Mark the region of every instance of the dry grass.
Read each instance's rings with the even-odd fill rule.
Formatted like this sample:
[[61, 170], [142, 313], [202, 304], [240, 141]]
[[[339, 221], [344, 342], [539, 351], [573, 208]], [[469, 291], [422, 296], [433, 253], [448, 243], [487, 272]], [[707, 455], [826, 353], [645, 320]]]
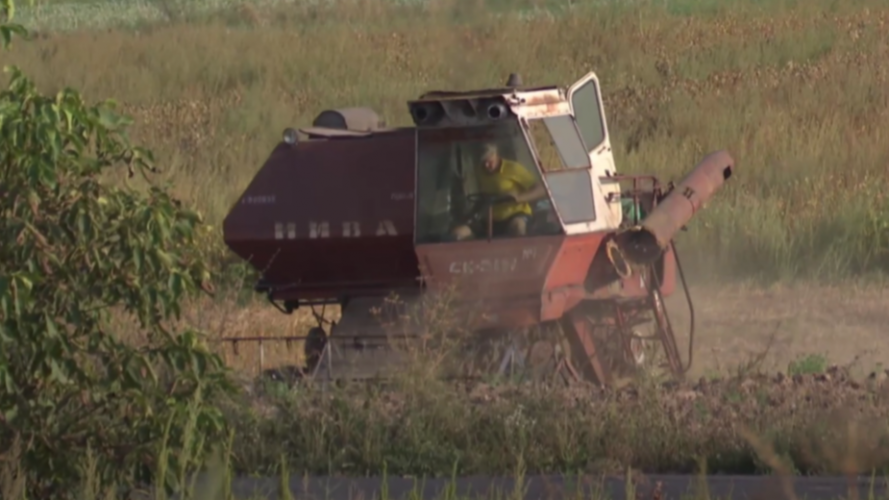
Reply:
[[[842, 369], [827, 370], [824, 358], [798, 356], [818, 350], [844, 364], [858, 359], [861, 339], [869, 339], [879, 359], [886, 359], [885, 348], [878, 342], [885, 315], [878, 290], [849, 286], [808, 290], [797, 287], [750, 288], [736, 287], [693, 289], [698, 303], [699, 339], [698, 359], [692, 381], [668, 389], [644, 378], [633, 388], [611, 392], [584, 386], [558, 390], [511, 384], [456, 384], [442, 382], [416, 372], [404, 373], [385, 392], [355, 384], [321, 390], [310, 385], [287, 389], [281, 384], [261, 384], [224, 409], [236, 429], [233, 463], [237, 473], [274, 475], [282, 453], [295, 473], [364, 475], [369, 474], [449, 475], [456, 465], [458, 475], [509, 474], [521, 465], [530, 473], [563, 473], [616, 474], [629, 468], [650, 473], [694, 473], [703, 458], [712, 472], [744, 474], [779, 470], [775, 463], [795, 473], [846, 474], [889, 470], [885, 444], [889, 439], [887, 374], [878, 369], [870, 378], [852, 377]], [[304, 313], [285, 317], [261, 302], [232, 309], [232, 299], [206, 300], [190, 308], [184, 320], [217, 335], [280, 335], [278, 328], [304, 330], [312, 320]], [[265, 344], [265, 367], [298, 362], [299, 347], [270, 342]], [[255, 346], [241, 345], [238, 357], [228, 350], [228, 361], [243, 374], [257, 375], [258, 359]], [[797, 342], [772, 344], [769, 355], [756, 366], [744, 363], [761, 351], [775, 322], [792, 323], [779, 331]], [[825, 319], [833, 315], [861, 330], [833, 336]], [[768, 457], [750, 443], [753, 435], [774, 452]], [[778, 368], [787, 375], [765, 376], [760, 373]], [[792, 325], [796, 311], [810, 316]]]
[[[524, 467], [528, 474], [585, 472], [615, 474], [630, 468], [648, 473], [696, 473], [699, 460], [706, 460], [709, 472], [749, 474], [780, 470], [775, 461], [793, 473], [827, 475], [882, 473], [889, 465], [886, 449], [887, 387], [884, 382], [862, 383], [851, 379], [839, 369], [820, 374], [769, 377], [752, 375], [682, 385], [668, 392], [653, 384], [615, 392], [600, 392], [588, 387], [557, 391], [542, 388], [477, 384], [465, 388], [425, 381], [422, 387], [380, 392], [356, 387], [321, 392], [308, 388], [261, 398], [254, 408], [262, 415], [237, 419], [235, 462], [240, 473], [272, 474], [277, 457], [285, 453], [293, 469], [308, 474], [374, 475], [386, 470], [393, 474], [448, 476], [456, 468], [456, 475], [503, 475]], [[750, 444], [751, 435], [773, 449], [776, 458], [763, 457]]]
[[[691, 291], [695, 307], [696, 342], [695, 361], [691, 374], [695, 377], [729, 373], [752, 358], [762, 357], [757, 368], [770, 372], [787, 370], [790, 363], [808, 356], [817, 356], [848, 368], [858, 376], [882, 365], [889, 366], [889, 351], [884, 341], [889, 314], [885, 307], [887, 294], [883, 286], [846, 283], [837, 285], [814, 286], [810, 284], [777, 285], [766, 288], [748, 285], [712, 285], [693, 287]], [[676, 331], [682, 342], [687, 338], [688, 316], [682, 297], [674, 296], [668, 303]]]
[[469, 88], [500, 83], [510, 71], [519, 71], [528, 83], [569, 83], [590, 69], [602, 76], [619, 169], [628, 172], [653, 172], [672, 179], [689, 169], [708, 151], [727, 147], [739, 162], [738, 176], [681, 241], [702, 270], [773, 278], [834, 277], [883, 269], [887, 263], [887, 203], [882, 193], [889, 167], [885, 125], [889, 120], [889, 34], [889, 8], [879, 0], [852, 2], [776, 2], [757, 11], [756, 2], [741, 0], [718, 7], [705, 3], [693, 17], [653, 4], [638, 8], [578, 6], [568, 15], [535, 18], [496, 17], [479, 2], [432, 1], [427, 9], [396, 7], [383, 0], [345, 0], [332, 7], [293, 7], [277, 10], [244, 7], [221, 13], [210, 20], [129, 30], [52, 34], [32, 44], [20, 44], [9, 61], [24, 67], [46, 90], [72, 84], [94, 98], [115, 97], [137, 117], [136, 136], [157, 150], [177, 193], [193, 201], [217, 224], [266, 157], [284, 126], [307, 123], [324, 108], [362, 104], [374, 106], [392, 124], [407, 124], [405, 100], [431, 88]]
[[[610, 393], [586, 387], [557, 390], [510, 384], [449, 384], [412, 372], [397, 378], [386, 392], [355, 384], [321, 391], [309, 385], [289, 390], [272, 383], [227, 410], [237, 428], [234, 463], [239, 473], [274, 474], [281, 453], [295, 471], [308, 474], [372, 474], [449, 475], [456, 463], [458, 475], [511, 473], [519, 464], [531, 473], [616, 473], [630, 468], [651, 473], [694, 473], [699, 459], [705, 459], [712, 472], [750, 474], [785, 468], [793, 473], [846, 474], [889, 470], [889, 458], [883, 447], [889, 436], [886, 373], [878, 369], [870, 378], [852, 377], [845, 369], [827, 369], [827, 359], [805, 355], [814, 351], [855, 368], [872, 368], [875, 360], [886, 360], [887, 354], [879, 341], [886, 315], [880, 290], [850, 286], [814, 289], [780, 286], [768, 289], [736, 287], [694, 289], [698, 307], [699, 336], [698, 361], [691, 381], [668, 389], [644, 378], [633, 388]], [[219, 335], [269, 333], [278, 325], [312, 321], [306, 315], [283, 316], [258, 302], [232, 312], [229, 301], [203, 303], [204, 316], [185, 318]], [[299, 349], [269, 342], [266, 346], [265, 366], [296, 363]], [[242, 345], [240, 355], [227, 358], [242, 372], [256, 375], [258, 356]], [[767, 355], [755, 365], [748, 362], [768, 343], [777, 326], [778, 338]], [[774, 449], [773, 456], [763, 457], [757, 446]], [[854, 329], [845, 331], [832, 325], [840, 322]], [[764, 376], [778, 368], [786, 375]], [[755, 435], [762, 442], [755, 446], [749, 444]], [[681, 328], [685, 318], [675, 319]]]

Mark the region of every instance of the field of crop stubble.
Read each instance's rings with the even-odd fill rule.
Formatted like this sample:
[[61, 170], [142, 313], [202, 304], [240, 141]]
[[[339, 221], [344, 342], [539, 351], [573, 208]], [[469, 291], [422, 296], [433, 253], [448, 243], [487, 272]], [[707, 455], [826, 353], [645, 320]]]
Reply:
[[[762, 366], [782, 370], [804, 354], [819, 354], [835, 364], [856, 361], [866, 371], [889, 359], [883, 336], [889, 315], [879, 278], [889, 265], [889, 201], [883, 193], [889, 174], [889, 9], [883, 1], [738, 1], [710, 8], [677, 10], [659, 2], [592, 7], [578, 2], [568, 15], [520, 18], [494, 14], [478, 1], [430, 2], [423, 9], [367, 0], [322, 7], [292, 6], [270, 9], [245, 4], [210, 17], [137, 28], [43, 34], [5, 57], [50, 91], [70, 84], [91, 98], [115, 97], [136, 119], [133, 136], [155, 150], [176, 193], [198, 205], [216, 227], [287, 126], [309, 123], [322, 108], [370, 104], [392, 124], [408, 124], [405, 100], [431, 88], [473, 88], [500, 84], [509, 72], [519, 72], [527, 84], [568, 83], [592, 69], [601, 77], [619, 170], [678, 178], [708, 152], [726, 147], [738, 161], [737, 175], [680, 238], [680, 250], [692, 279], [698, 330], [694, 376], [723, 375], [764, 349], [772, 333], [778, 336]], [[736, 431], [743, 423], [775, 440], [798, 468], [819, 472], [840, 467], [835, 460], [804, 453], [813, 426], [824, 426], [841, 406], [886, 426], [884, 396], [834, 373], [821, 378], [759, 382], [750, 378], [677, 391], [603, 396], [506, 392], [484, 387], [472, 390], [406, 391], [404, 396], [325, 397], [320, 412], [307, 409], [303, 394], [274, 402], [279, 418], [242, 425], [239, 463], [244, 470], [275, 463], [279, 452], [289, 453], [294, 467], [311, 471], [379, 472], [386, 460], [391, 471], [448, 473], [455, 462], [462, 472], [504, 472], [522, 464], [538, 471], [588, 467], [596, 457], [613, 457], [610, 464], [662, 471], [689, 470], [694, 457], [706, 456], [726, 470], [752, 470], [758, 466]], [[262, 302], [233, 305], [226, 301], [196, 305], [188, 316], [219, 335], [278, 335], [305, 331], [307, 316], [284, 317]], [[255, 349], [244, 345], [230, 363], [251, 372], [256, 367]], [[292, 362], [295, 351], [266, 346], [266, 366]], [[858, 468], [887, 464], [886, 456], [867, 453]], [[821, 369], [819, 359], [809, 357], [808, 369]], [[577, 410], [546, 411], [553, 403]], [[501, 449], [504, 442], [522, 449]]]

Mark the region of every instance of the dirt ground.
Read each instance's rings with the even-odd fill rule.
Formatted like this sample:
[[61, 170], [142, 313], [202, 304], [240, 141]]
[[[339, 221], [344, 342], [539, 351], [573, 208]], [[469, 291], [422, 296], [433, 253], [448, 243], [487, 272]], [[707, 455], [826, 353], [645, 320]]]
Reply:
[[[695, 313], [694, 358], [689, 376], [695, 377], [724, 374], [761, 357], [760, 369], [770, 372], [787, 370], [788, 363], [807, 355], [821, 355], [830, 363], [848, 367], [854, 375], [864, 375], [880, 368], [880, 362], [889, 366], [889, 345], [885, 340], [889, 323], [889, 293], [876, 286], [850, 285], [835, 286], [813, 285], [777, 286], [768, 288], [734, 285], [691, 285], [691, 291]], [[288, 317], [264, 302], [258, 302], [238, 309], [229, 305], [215, 305], [218, 314], [212, 315], [206, 307], [197, 319], [202, 327], [211, 331], [216, 338], [243, 336], [267, 337], [304, 335], [314, 322], [308, 311], [299, 310]], [[232, 343], [225, 343], [222, 351], [228, 363], [237, 369], [257, 374], [261, 366], [267, 368], [298, 363], [302, 355], [299, 342], [266, 341], [262, 345], [262, 356], [257, 342], [239, 342], [236, 351]], [[685, 342], [688, 337], [688, 308], [680, 292], [668, 299], [669, 311], [685, 357]]]
[[[695, 316], [695, 350], [691, 375], [704, 375], [715, 372], [723, 372], [765, 354], [760, 367], [767, 371], [785, 371], [789, 362], [807, 355], [821, 355], [831, 364], [849, 367], [853, 375], [872, 371], [889, 362], [889, 346], [886, 341], [889, 325], [889, 293], [877, 286], [850, 285], [836, 286], [799, 285], [795, 286], [777, 286], [765, 289], [749, 286], [709, 286], [691, 287]], [[683, 341], [688, 338], [688, 309], [681, 294], [677, 293], [667, 302], [676, 333]]]

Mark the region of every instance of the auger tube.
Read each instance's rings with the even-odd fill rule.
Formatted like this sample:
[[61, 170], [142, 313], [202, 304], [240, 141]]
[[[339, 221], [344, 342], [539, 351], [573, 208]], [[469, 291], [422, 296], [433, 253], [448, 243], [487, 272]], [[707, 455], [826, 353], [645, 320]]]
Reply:
[[619, 235], [617, 239], [625, 258], [635, 265], [644, 265], [652, 263], [657, 260], [676, 234], [691, 220], [694, 215], [722, 186], [733, 173], [735, 162], [728, 152], [723, 150], [712, 153], [704, 158], [687, 176], [672, 189], [669, 193], [639, 225]]

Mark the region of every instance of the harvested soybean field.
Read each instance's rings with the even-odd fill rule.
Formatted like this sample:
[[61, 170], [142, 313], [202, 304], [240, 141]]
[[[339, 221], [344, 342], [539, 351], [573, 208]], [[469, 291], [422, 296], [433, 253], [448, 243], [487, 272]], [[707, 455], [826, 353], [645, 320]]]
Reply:
[[[601, 81], [618, 170], [678, 179], [710, 151], [727, 148], [739, 163], [736, 175], [677, 240], [695, 304], [695, 360], [688, 382], [665, 385], [650, 379], [617, 391], [582, 388], [547, 390], [491, 383], [468, 387], [408, 376], [384, 392], [362, 386], [326, 391], [253, 383], [244, 399], [223, 409], [236, 425], [231, 461], [238, 474], [276, 474], [283, 454], [292, 470], [315, 475], [492, 475], [638, 471], [695, 474], [704, 460], [707, 472], [749, 474], [787, 469], [791, 473], [832, 474], [882, 472], [889, 461], [885, 449], [888, 410], [882, 365], [889, 357], [884, 340], [889, 317], [881, 279], [889, 264], [889, 205], [883, 187], [889, 179], [889, 65], [889, 7], [883, 2], [786, 1], [575, 3], [569, 8], [512, 11], [483, 1], [407, 3], [344, 0], [329, 4], [238, 4], [198, 15], [171, 15], [165, 20], [61, 31], [41, 27], [37, 37], [3, 56], [5, 63], [18, 65], [49, 93], [71, 85], [91, 99], [115, 98], [135, 120], [131, 136], [154, 151], [172, 190], [206, 214], [221, 245], [220, 221], [269, 154], [285, 127], [307, 125], [323, 109], [363, 105], [376, 109], [392, 126], [409, 124], [405, 101], [429, 90], [484, 88], [500, 84], [514, 71], [528, 84], [567, 84], [594, 70]], [[282, 316], [268, 305], [233, 292], [217, 300], [191, 303], [182, 319], [220, 336], [301, 334], [312, 325], [307, 315]], [[252, 379], [258, 369], [256, 346], [223, 353], [230, 365]], [[299, 349], [269, 342], [263, 357], [263, 368], [295, 363]], [[681, 339], [690, 319], [679, 296], [669, 304]]]

